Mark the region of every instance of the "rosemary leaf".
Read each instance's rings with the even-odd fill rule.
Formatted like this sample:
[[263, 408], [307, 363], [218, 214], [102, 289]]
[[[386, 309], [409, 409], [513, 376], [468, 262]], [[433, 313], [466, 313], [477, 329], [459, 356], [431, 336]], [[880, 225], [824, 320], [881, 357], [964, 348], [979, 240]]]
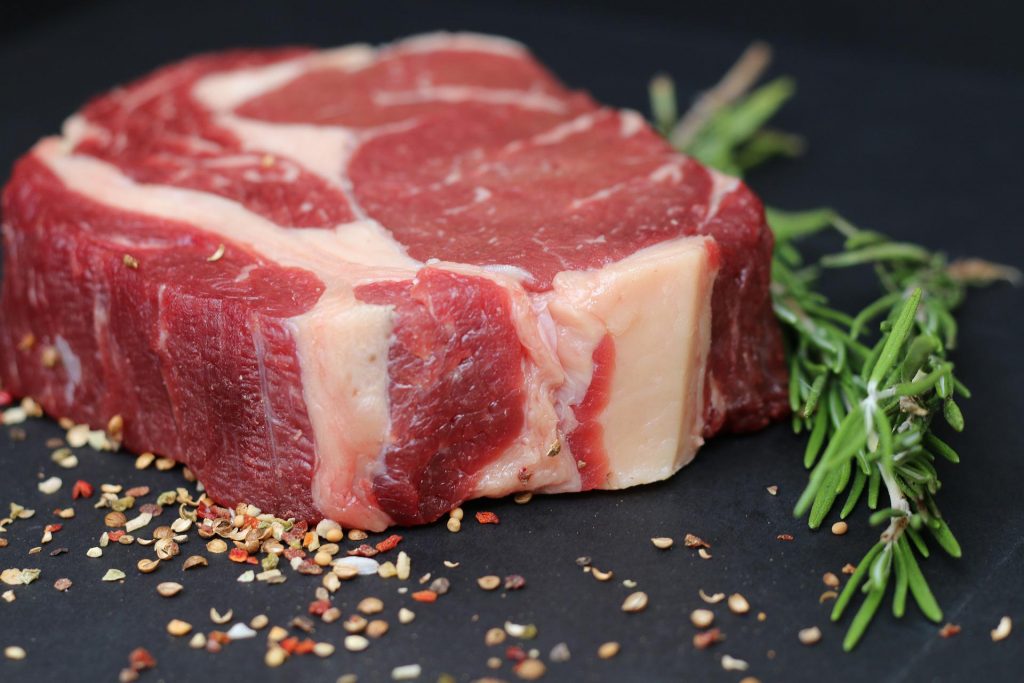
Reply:
[[922, 293], [920, 289], [915, 289], [911, 296], [907, 299], [900, 310], [895, 325], [888, 335], [882, 351], [869, 377], [869, 385], [877, 385], [892, 368], [897, 356], [909, 333], [920, 302]]
[[846, 607], [852, 599], [855, 594], [858, 587], [867, 575], [872, 562], [875, 558], [882, 550], [885, 544], [879, 540], [862, 559], [848, 581], [846, 585], [838, 597], [829, 618], [833, 621], [840, 619]]
[[951, 556], [955, 558], [959, 558], [963, 555], [959, 543], [954, 536], [948, 526], [943, 520], [939, 519], [939, 527], [929, 527], [933, 536], [942, 548]]
[[929, 619], [936, 623], [942, 620], [942, 612], [929, 587], [911, 550], [907, 547], [903, 557], [910, 591], [923, 614]]
[[900, 619], [905, 613], [906, 602], [909, 580], [904, 552], [909, 552], [906, 539], [902, 537], [895, 542], [895, 550], [893, 556], [895, 568], [895, 584], [893, 602], [893, 615]]
[[885, 593], [885, 585], [880, 588], [872, 588], [857, 613], [843, 641], [843, 649], [847, 652], [851, 651], [862, 637], [879, 606]]

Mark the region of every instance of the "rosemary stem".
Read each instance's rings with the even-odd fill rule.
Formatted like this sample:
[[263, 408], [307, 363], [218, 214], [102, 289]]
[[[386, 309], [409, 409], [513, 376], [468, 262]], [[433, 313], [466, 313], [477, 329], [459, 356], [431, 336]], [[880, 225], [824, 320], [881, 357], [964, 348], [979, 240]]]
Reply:
[[908, 523], [908, 518], [911, 511], [909, 502], [897, 482], [890, 469], [879, 463], [878, 466], [882, 480], [885, 485], [890, 501], [890, 508], [903, 512], [904, 516], [893, 516], [887, 528], [880, 537], [890, 544], [896, 542], [902, 534]]
[[754, 42], [744, 52], [739, 59], [713, 88], [703, 93], [669, 133], [669, 140], [676, 149], [685, 149], [705, 127], [708, 122], [721, 110], [745, 95], [758, 80], [771, 62], [772, 54], [770, 46], [761, 42]]

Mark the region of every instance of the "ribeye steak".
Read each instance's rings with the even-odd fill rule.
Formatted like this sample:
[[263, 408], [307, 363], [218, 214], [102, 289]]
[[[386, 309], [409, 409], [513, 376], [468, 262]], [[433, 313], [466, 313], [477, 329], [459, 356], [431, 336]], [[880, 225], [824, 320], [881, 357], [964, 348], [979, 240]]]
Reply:
[[99, 427], [120, 414], [127, 448], [172, 456], [192, 468], [214, 498], [228, 505], [245, 501], [277, 515], [334, 519], [365, 530], [432, 521], [466, 499], [525, 491], [555, 492], [619, 488], [666, 478], [688, 462], [706, 437], [720, 430], [755, 430], [787, 412], [783, 355], [769, 300], [771, 237], [758, 199], [742, 184], [676, 153], [634, 112], [601, 107], [584, 93], [567, 90], [516, 42], [468, 34], [430, 34], [375, 48], [244, 50], [197, 56], [95, 99], [67, 121], [61, 136], [43, 139], [18, 162], [3, 195], [4, 278], [0, 318], [0, 378], [8, 391], [34, 397], [50, 414]]

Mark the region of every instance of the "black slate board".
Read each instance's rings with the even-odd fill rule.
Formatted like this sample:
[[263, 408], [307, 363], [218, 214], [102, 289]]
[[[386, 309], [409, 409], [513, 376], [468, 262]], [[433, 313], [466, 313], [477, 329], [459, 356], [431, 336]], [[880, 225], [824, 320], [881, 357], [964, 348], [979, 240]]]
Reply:
[[[1023, 291], [1001, 286], [972, 296], [961, 317], [964, 334], [955, 361], [977, 398], [963, 404], [969, 431], [950, 439], [965, 457], [960, 467], [944, 467], [943, 507], [965, 550], [960, 562], [937, 556], [924, 566], [948, 619], [964, 631], [947, 641], [914, 610], [901, 622], [883, 612], [856, 653], [841, 655], [842, 628], [827, 624], [828, 606], [818, 606], [822, 573], [855, 561], [877, 535], [857, 513], [845, 538], [809, 532], [789, 512], [806, 476], [798, 461], [803, 444], [782, 425], [753, 436], [715, 438], [692, 465], [670, 481], [630, 491], [540, 498], [523, 507], [508, 500], [470, 504], [466, 513], [489, 508], [502, 517], [499, 527], [470, 524], [457, 536], [438, 526], [402, 531], [417, 576], [428, 571], [451, 578], [452, 591], [433, 605], [417, 605], [397, 593], [398, 582], [367, 579], [343, 586], [334, 599], [347, 615], [366, 594], [384, 598], [393, 631], [363, 654], [294, 658], [278, 670], [264, 668], [262, 638], [233, 644], [217, 655], [195, 652], [163, 631], [172, 616], [208, 631], [211, 605], [245, 618], [264, 611], [278, 624], [305, 612], [317, 581], [296, 575], [280, 586], [235, 583], [241, 568], [222, 558], [184, 577], [186, 590], [171, 602], [156, 596], [155, 583], [182, 578], [178, 564], [144, 577], [133, 570], [144, 548], [117, 546], [95, 561], [83, 555], [100, 531], [102, 515], [85, 502], [42, 555], [28, 557], [54, 507], [67, 505], [75, 478], [168, 488], [181, 484], [180, 473], [135, 472], [131, 458], [82, 450], [77, 470], [62, 471], [50, 462], [44, 440], [61, 433], [51, 421], [32, 421], [23, 444], [0, 437], [0, 505], [14, 500], [39, 510], [35, 518], [12, 525], [0, 566], [41, 566], [43, 577], [0, 606], [0, 645], [21, 644], [30, 653], [24, 662], [0, 661], [0, 681], [115, 680], [131, 649], [143, 644], [160, 663], [141, 680], [332, 680], [351, 670], [364, 681], [387, 680], [392, 666], [419, 662], [426, 682], [447, 671], [461, 681], [491, 674], [514, 680], [508, 664], [491, 673], [484, 661], [504, 648], [484, 648], [483, 632], [507, 619], [540, 627], [534, 645], [545, 657], [555, 642], [569, 643], [572, 662], [550, 665], [547, 680], [737, 681], [747, 674], [765, 680], [1018, 680], [1024, 659], [1019, 633], [997, 645], [987, 633], [1007, 613], [1024, 629], [1024, 516], [1019, 498], [1024, 440], [1016, 421], [1024, 411], [1021, 352]], [[829, 204], [865, 224], [960, 255], [975, 255], [1022, 265], [1024, 258], [1019, 164], [1024, 86], [1019, 70], [990, 68], [984, 57], [956, 59], [975, 43], [917, 55], [898, 38], [876, 29], [871, 49], [858, 50], [857, 27], [787, 34], [776, 20], [764, 36], [736, 17], [716, 23], [710, 11], [659, 13], [650, 2], [637, 2], [633, 13], [601, 6], [524, 3], [493, 6], [450, 3], [177, 3], [104, 2], [52, 14], [15, 10], [0, 49], [0, 164], [5, 168], [39, 136], [52, 132], [88, 96], [189, 52], [246, 44], [375, 42], [440, 27], [503, 33], [527, 42], [562, 79], [612, 104], [645, 109], [645, 82], [658, 69], [674, 73], [685, 96], [714, 81], [752, 37], [775, 39], [778, 72], [797, 76], [801, 93], [778, 122], [812, 142], [805, 159], [773, 165], [749, 178], [768, 203], [792, 209]], [[766, 622], [716, 609], [727, 640], [710, 651], [694, 651], [687, 613], [700, 605], [697, 589], [744, 593]], [[712, 543], [713, 559], [705, 561], [681, 546], [659, 553], [647, 538], [695, 532]], [[483, 593], [474, 585], [477, 575], [522, 573], [529, 585], [516, 593]], [[628, 577], [651, 595], [651, 607], [636, 616], [619, 612]], [[947, 31], [909, 44], [925, 47], [960, 38], [956, 17], [937, 22], [931, 12], [921, 25]], [[865, 302], [864, 277], [839, 280], [836, 299], [855, 305]], [[599, 584], [574, 565], [580, 554], [615, 572], [615, 581]], [[66, 486], [52, 497], [37, 493], [36, 481], [45, 474], [62, 476]], [[798, 644], [796, 631], [820, 624], [825, 638], [812, 649]], [[596, 646], [608, 639], [622, 642], [622, 653], [610, 662], [595, 658]], [[723, 653], [749, 661], [749, 674], [721, 670]], [[318, 626], [316, 637], [338, 643], [344, 631], [337, 624]], [[406, 603], [419, 615], [411, 625], [399, 627], [393, 614]], [[124, 585], [99, 582], [109, 566], [128, 572]], [[50, 586], [64, 575], [75, 582], [65, 595]], [[51, 558], [47, 552], [60, 545], [71, 552]], [[443, 559], [462, 561], [458, 569], [444, 569]], [[777, 498], [765, 493], [769, 483], [781, 487]], [[776, 541], [779, 533], [793, 533], [793, 543]], [[828, 35], [842, 35], [842, 46], [828, 44]], [[194, 537], [184, 553], [202, 549]]]

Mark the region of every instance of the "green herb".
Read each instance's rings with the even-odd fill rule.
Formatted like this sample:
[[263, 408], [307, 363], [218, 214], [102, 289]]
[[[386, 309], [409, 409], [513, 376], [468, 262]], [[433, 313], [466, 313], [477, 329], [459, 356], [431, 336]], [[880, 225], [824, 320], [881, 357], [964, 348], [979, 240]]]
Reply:
[[[959, 455], [934, 432], [942, 421], [955, 431], [964, 430], [964, 419], [957, 402], [971, 395], [955, 375], [948, 354], [955, 347], [958, 329], [953, 314], [969, 285], [986, 285], [998, 279], [1020, 280], [1016, 270], [977, 260], [948, 263], [945, 256], [914, 244], [895, 241], [878, 232], [858, 228], [831, 209], [791, 212], [768, 208], [766, 217], [775, 235], [771, 290], [774, 310], [786, 333], [793, 429], [808, 434], [803, 460], [810, 470], [809, 483], [796, 504], [795, 513], [816, 530], [842, 500], [839, 517], [846, 518], [866, 496], [872, 525], [886, 525], [877, 544], [865, 555], [836, 602], [830, 618], [840, 620], [859, 592], [865, 594], [842, 643], [847, 652], [856, 646], [892, 585], [894, 615], [903, 616], [908, 591], [925, 617], [938, 622], [943, 616], [915, 557], [928, 558], [927, 536], [953, 558], [961, 555], [960, 546], [937, 506], [936, 497], [941, 485], [935, 461], [959, 462]], [[667, 76], [658, 76], [649, 89], [656, 126], [678, 149], [719, 170], [736, 175], [773, 157], [798, 155], [803, 145], [799, 137], [762, 128], [795, 92], [793, 80], [781, 77], [751, 90], [770, 62], [770, 50], [755, 44], [714, 88], [702, 95], [688, 114], [677, 122], [674, 87]], [[872, 265], [881, 295], [854, 316], [830, 307], [819, 287], [821, 275], [829, 269]], [[830, 233], [842, 241], [842, 250], [810, 263], [797, 245], [802, 238]], [[889, 505], [879, 510], [879, 493], [884, 486]]]

